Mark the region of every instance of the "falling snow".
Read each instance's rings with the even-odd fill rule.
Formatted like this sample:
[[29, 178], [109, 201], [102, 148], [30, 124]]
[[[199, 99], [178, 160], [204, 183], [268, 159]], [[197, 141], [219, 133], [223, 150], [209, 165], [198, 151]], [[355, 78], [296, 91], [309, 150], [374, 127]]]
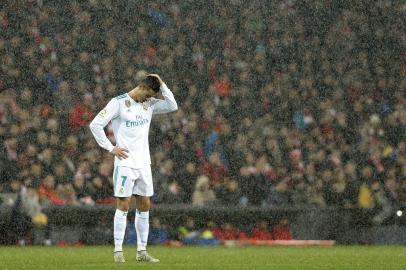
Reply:
[[[87, 125], [112, 97], [131, 91], [148, 73], [158, 73], [175, 95], [179, 108], [177, 112], [152, 118], [149, 138], [155, 194], [152, 198], [150, 244], [159, 244], [170, 239], [189, 244], [217, 244], [223, 239], [329, 239], [342, 243], [391, 242], [391, 232], [402, 236], [400, 242], [406, 243], [405, 214], [406, 196], [406, 4], [402, 1], [338, 1], [324, 0], [242, 1], [121, 1], [99, 0], [82, 1], [42, 0], [16, 1], [6, 0], [0, 5], [0, 243], [41, 244], [74, 243], [107, 244], [112, 242], [113, 180], [113, 157], [96, 143]], [[80, 230], [62, 229], [71, 224], [92, 229], [92, 237]], [[135, 229], [129, 226], [125, 243], [135, 243]], [[105, 131], [110, 140], [115, 143], [112, 127], [108, 126]], [[389, 237], [376, 239], [373, 230], [380, 230]]]

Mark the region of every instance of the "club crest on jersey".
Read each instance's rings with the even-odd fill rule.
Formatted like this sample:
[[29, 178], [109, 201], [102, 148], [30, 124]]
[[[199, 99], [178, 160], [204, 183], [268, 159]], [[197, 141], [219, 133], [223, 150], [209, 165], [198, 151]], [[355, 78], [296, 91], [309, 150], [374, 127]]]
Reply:
[[102, 109], [104, 110], [100, 111], [99, 115], [104, 118], [105, 118], [107, 114], [107, 110], [106, 109]]
[[149, 110], [148, 109], [148, 105], [144, 103], [142, 103], [142, 106], [145, 111]]
[[128, 108], [130, 108], [131, 104], [130, 100], [125, 100], [125, 106]]

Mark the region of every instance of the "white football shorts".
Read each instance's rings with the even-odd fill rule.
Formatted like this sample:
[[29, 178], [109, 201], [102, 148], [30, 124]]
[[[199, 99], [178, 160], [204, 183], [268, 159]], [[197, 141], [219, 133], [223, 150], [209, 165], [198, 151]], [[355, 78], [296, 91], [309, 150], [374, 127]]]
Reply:
[[130, 197], [133, 195], [138, 195], [142, 196], [151, 197], [154, 193], [153, 189], [153, 185], [151, 167], [149, 166], [142, 168], [134, 168], [118, 166], [114, 168], [113, 176], [114, 190], [114, 197]]

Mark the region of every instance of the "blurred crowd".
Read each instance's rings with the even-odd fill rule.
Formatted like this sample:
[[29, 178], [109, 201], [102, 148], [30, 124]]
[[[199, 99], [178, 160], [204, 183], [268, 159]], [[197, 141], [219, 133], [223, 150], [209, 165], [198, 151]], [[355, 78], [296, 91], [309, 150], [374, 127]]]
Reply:
[[[112, 202], [112, 156], [97, 145], [87, 125], [111, 98], [131, 90], [147, 72], [158, 73], [172, 90], [178, 102], [179, 110], [175, 113], [156, 117], [151, 125], [150, 142], [155, 193], [153, 203], [178, 203], [198, 205], [312, 206], [321, 207], [329, 206], [373, 208], [388, 212], [406, 203], [406, 97], [406, 27], [404, 21], [406, 6], [402, 1], [340, 1], [318, 0], [308, 2], [292, 0], [276, 1], [212, 1], [209, 5], [202, 1], [133, 1], [117, 2], [104, 0], [76, 1], [29, 0], [3, 3], [0, 16], [0, 193], [18, 193], [22, 187], [30, 189], [29, 196], [37, 197], [42, 207], [49, 205], [74, 205]], [[106, 127], [107, 136], [114, 142], [111, 127]]]
[[[151, 222], [148, 240], [149, 244], [174, 246], [187, 245], [217, 245], [221, 244], [230, 245], [242, 244], [257, 245], [270, 245], [273, 240], [292, 240], [293, 238], [288, 219], [284, 218], [275, 223], [267, 220], [260, 220], [248, 228], [244, 229], [240, 229], [229, 222], [225, 222], [219, 225], [212, 221], [208, 221], [202, 226], [198, 226], [193, 217], [186, 217], [183, 223], [176, 227], [164, 224], [158, 217], [154, 217]], [[136, 244], [136, 235], [134, 226], [128, 226], [125, 241], [126, 244]]]

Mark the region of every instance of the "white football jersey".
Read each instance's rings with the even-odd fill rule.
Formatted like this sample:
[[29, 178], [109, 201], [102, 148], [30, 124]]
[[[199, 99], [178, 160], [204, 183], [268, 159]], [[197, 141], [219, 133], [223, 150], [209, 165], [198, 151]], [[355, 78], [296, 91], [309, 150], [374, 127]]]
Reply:
[[133, 168], [142, 168], [151, 164], [148, 136], [151, 119], [153, 114], [166, 113], [177, 110], [177, 104], [173, 94], [165, 84], [162, 84], [160, 89], [163, 96], [164, 100], [152, 98], [142, 103], [135, 102], [127, 93], [116, 97], [111, 100], [104, 109], [100, 111], [90, 124], [90, 128], [98, 144], [106, 150], [111, 151], [114, 147], [107, 137], [104, 131], [104, 127], [111, 121], [114, 134], [117, 146], [128, 150], [128, 158], [120, 160], [117, 156], [114, 162], [115, 167], [122, 166]]

